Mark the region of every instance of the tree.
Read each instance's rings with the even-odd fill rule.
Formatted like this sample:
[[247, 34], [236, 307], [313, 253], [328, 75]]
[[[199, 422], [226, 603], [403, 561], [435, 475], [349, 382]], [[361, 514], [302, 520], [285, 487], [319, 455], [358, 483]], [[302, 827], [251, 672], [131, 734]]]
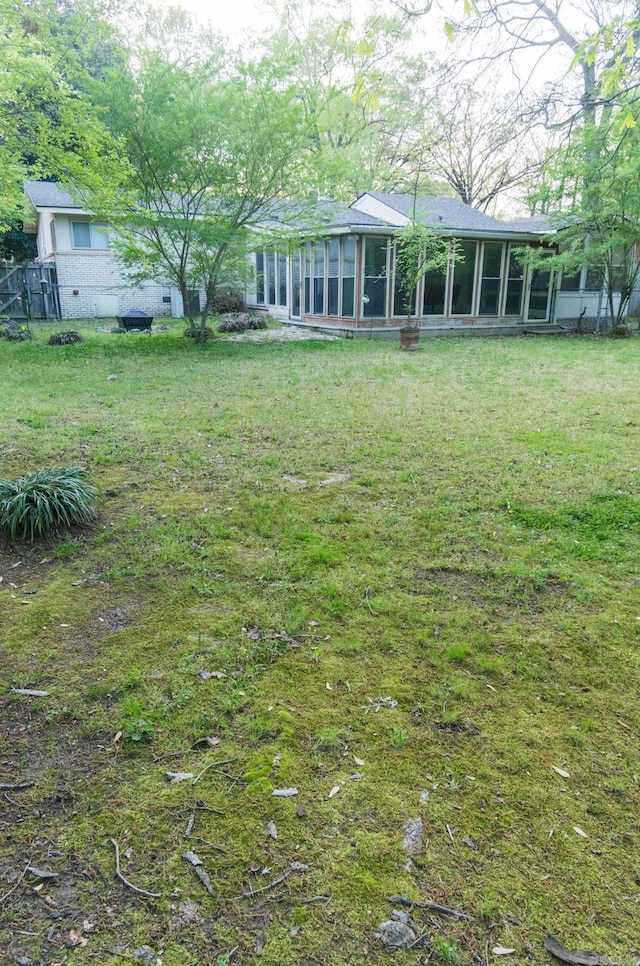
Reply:
[[66, 32], [58, 31], [59, 12], [54, 0], [0, 0], [2, 39], [0, 43], [0, 229], [6, 229], [21, 219], [24, 206], [23, 183], [26, 177], [71, 176], [81, 168], [87, 175], [96, 159], [114, 150], [92, 105], [79, 83], [83, 70], [77, 55], [106, 25], [89, 6], [78, 6], [73, 16], [68, 15]]
[[427, 71], [426, 58], [406, 55], [409, 34], [401, 17], [381, 14], [375, 7], [361, 22], [345, 15], [344, 4], [291, 1], [283, 6], [279, 26], [266, 41], [266, 47], [272, 57], [282, 64], [289, 84], [300, 106], [309, 137], [309, 162], [320, 193], [348, 201], [364, 190], [389, 190], [403, 176], [408, 157], [418, 136], [426, 102], [423, 84]]
[[456, 83], [447, 87], [442, 84], [435, 101], [429, 135], [432, 172], [450, 186], [464, 203], [484, 211], [495, 208], [496, 202], [505, 192], [521, 186], [540, 168], [539, 153], [532, 134], [533, 120], [519, 105], [520, 99], [515, 95], [501, 98], [480, 91], [473, 85], [466, 83]]
[[[88, 204], [117, 229], [116, 249], [135, 278], [153, 278], [176, 286], [180, 291], [188, 321], [197, 338], [205, 338], [218, 287], [240, 284], [247, 269], [247, 238], [249, 230], [277, 218], [283, 195], [305, 195], [307, 185], [305, 166], [306, 135], [295, 100], [276, 64], [267, 58], [245, 65], [229, 56], [218, 37], [193, 30], [185, 15], [174, 11], [163, 18], [156, 15], [150, 38], [147, 32], [129, 47], [130, 69], [107, 71], [104, 83], [97, 85], [95, 96], [105, 111], [105, 123], [123, 145], [126, 162], [106, 168], [104, 189], [89, 191]], [[205, 300], [200, 323], [196, 327], [189, 291], [204, 289]]]
[[456, 257], [455, 243], [416, 220], [415, 208], [411, 221], [397, 231], [394, 236], [396, 252], [395, 259], [395, 271], [396, 285], [401, 295], [403, 311], [407, 314], [406, 326], [411, 328], [412, 318], [415, 325], [416, 301], [416, 290], [421, 280], [430, 272], [441, 272], [445, 271], [451, 257]]

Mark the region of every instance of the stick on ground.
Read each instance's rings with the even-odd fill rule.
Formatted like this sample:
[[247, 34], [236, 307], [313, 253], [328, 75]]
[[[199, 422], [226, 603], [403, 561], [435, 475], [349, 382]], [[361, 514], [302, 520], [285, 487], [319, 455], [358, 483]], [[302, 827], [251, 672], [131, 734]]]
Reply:
[[394, 895], [387, 897], [389, 902], [405, 906], [430, 910], [462, 919], [472, 921], [474, 917], [467, 913], [432, 902], [424, 901], [412, 900], [400, 895]]
[[160, 898], [160, 894], [152, 893], [136, 886], [129, 882], [122, 874], [120, 868], [119, 848], [117, 843], [112, 837], [111, 842], [115, 850], [116, 874], [117, 878], [126, 886], [133, 891], [138, 894], [153, 898]]

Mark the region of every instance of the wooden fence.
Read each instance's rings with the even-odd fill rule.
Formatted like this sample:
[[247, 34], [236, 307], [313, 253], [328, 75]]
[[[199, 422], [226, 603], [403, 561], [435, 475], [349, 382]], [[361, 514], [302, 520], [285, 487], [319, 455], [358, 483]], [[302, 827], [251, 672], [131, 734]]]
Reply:
[[60, 319], [60, 312], [57, 279], [55, 264], [31, 262], [17, 263], [0, 261], [0, 315], [16, 319]]

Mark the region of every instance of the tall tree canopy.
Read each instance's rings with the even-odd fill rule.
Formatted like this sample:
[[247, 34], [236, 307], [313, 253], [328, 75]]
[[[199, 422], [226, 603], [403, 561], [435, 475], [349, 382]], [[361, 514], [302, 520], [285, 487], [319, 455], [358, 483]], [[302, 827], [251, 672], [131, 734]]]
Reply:
[[95, 51], [98, 40], [108, 30], [98, 11], [82, 0], [61, 12], [54, 0], [0, 0], [0, 19], [2, 34], [0, 45], [0, 229], [6, 229], [23, 215], [23, 183], [26, 177], [75, 176], [80, 170], [89, 171], [94, 162], [111, 152], [113, 147], [85, 90], [84, 81], [87, 71], [87, 51]]
[[123, 147], [123, 158], [116, 164], [107, 164], [99, 191], [92, 183], [86, 201], [117, 228], [116, 248], [134, 276], [167, 281], [179, 289], [189, 314], [189, 289], [204, 289], [206, 297], [200, 330], [203, 334], [219, 285], [236, 283], [246, 271], [246, 230], [279, 218], [283, 197], [303, 197], [308, 189], [306, 164], [307, 132], [293, 93], [287, 86], [278, 65], [268, 57], [247, 64], [229, 54], [218, 36], [193, 28], [185, 14], [173, 11], [163, 17], [156, 12], [153, 23], [129, 44], [129, 68], [109, 70], [93, 94], [103, 110], [105, 122]]

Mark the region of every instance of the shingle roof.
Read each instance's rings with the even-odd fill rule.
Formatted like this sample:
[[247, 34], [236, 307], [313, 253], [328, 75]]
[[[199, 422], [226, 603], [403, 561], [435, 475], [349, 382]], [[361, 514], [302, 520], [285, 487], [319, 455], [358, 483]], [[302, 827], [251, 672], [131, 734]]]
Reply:
[[[423, 196], [416, 199], [416, 215], [430, 227], [436, 227], [440, 229], [453, 229], [472, 232], [477, 231], [506, 232], [518, 230], [473, 208], [456, 198], [429, 196]], [[413, 212], [414, 199], [412, 195], [391, 193], [366, 192], [367, 194], [406, 217], [410, 218]]]
[[549, 216], [547, 215], [538, 214], [509, 221], [507, 225], [509, 229], [514, 231], [538, 233], [543, 234], [556, 231], [558, 227], [553, 225]]
[[70, 194], [59, 187], [57, 183], [52, 182], [34, 181], [28, 181], [25, 185], [25, 189], [28, 196], [35, 208], [68, 208], [82, 210], [84, 205], [73, 200]]

